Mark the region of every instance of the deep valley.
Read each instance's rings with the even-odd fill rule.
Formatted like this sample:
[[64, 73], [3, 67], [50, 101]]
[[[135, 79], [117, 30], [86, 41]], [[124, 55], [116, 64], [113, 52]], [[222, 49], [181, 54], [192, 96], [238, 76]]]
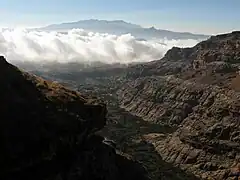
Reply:
[[[45, 83], [34, 76], [24, 76], [31, 80], [42, 94], [27, 94], [28, 90], [21, 89], [21, 97], [26, 95], [35, 107], [37, 97], [41, 99], [39, 106], [39, 112], [31, 109], [32, 113], [27, 120], [26, 124], [47, 105], [50, 110], [42, 117], [50, 119], [45, 124], [40, 121], [36, 124], [30, 125], [37, 129], [38, 124], [42, 128], [34, 138], [27, 137], [31, 140], [42, 142], [42, 135], [54, 145], [50, 151], [43, 149], [50, 159], [55, 156], [61, 159], [72, 153], [75, 160], [69, 167], [77, 167], [84, 172], [95, 170], [101, 173], [93, 174], [92, 179], [107, 179], [111, 180], [117, 177], [121, 179], [146, 179], [181, 180], [214, 179], [218, 180], [229, 179], [228, 175], [240, 160], [240, 78], [239, 74], [240, 60], [240, 31], [211, 37], [191, 48], [179, 48], [175, 47], [168, 51], [162, 59], [146, 63], [123, 66], [115, 65], [79, 71], [62, 72], [58, 70], [46, 72], [36, 71], [30, 72], [49, 80], [55, 80], [72, 90], [67, 90], [59, 85]], [[89, 174], [84, 174], [77, 175], [73, 173], [73, 169], [67, 170], [65, 175], [57, 173], [69, 165], [65, 163], [63, 167], [58, 167], [51, 173], [43, 169], [49, 179], [56, 180], [58, 174], [61, 179], [69, 179], [90, 178]], [[22, 145], [17, 143], [16, 152], [12, 151], [8, 153], [11, 164], [6, 169], [5, 177], [11, 180], [11, 176], [6, 175], [8, 170], [15, 166], [15, 159], [21, 159]], [[37, 161], [41, 162], [39, 167], [43, 167], [38, 150], [33, 147], [33, 156], [25, 154], [29, 162], [19, 163], [16, 167], [29, 166], [34, 166]], [[97, 157], [81, 164], [76, 158], [83, 159], [82, 151], [85, 146], [84, 152], [89, 157]], [[73, 121], [73, 126], [64, 119], [59, 119], [64, 108], [68, 112], [66, 117]], [[17, 98], [17, 103], [13, 98], [13, 103], [24, 104], [24, 99]], [[6, 149], [14, 149], [16, 145], [6, 143]], [[12, 84], [16, 87], [21, 86], [14, 81], [12, 76]], [[83, 120], [78, 121], [74, 117], [80, 115]], [[52, 112], [57, 112], [57, 118], [52, 117]], [[65, 141], [58, 141], [58, 137], [66, 138]], [[32, 88], [30, 84], [26, 82], [26, 87]], [[49, 160], [54, 165], [58, 165], [55, 161]], [[53, 105], [58, 105], [59, 109], [55, 109]], [[98, 177], [102, 172], [104, 177]], [[11, 123], [4, 126], [11, 127]], [[12, 142], [19, 140], [13, 138]], [[19, 112], [15, 108], [13, 112]], [[104, 153], [105, 159], [101, 159]], [[102, 100], [106, 106], [102, 105]], [[90, 123], [86, 123], [86, 118]], [[88, 144], [84, 146], [80, 143]], [[5, 73], [7, 77], [7, 69]]]

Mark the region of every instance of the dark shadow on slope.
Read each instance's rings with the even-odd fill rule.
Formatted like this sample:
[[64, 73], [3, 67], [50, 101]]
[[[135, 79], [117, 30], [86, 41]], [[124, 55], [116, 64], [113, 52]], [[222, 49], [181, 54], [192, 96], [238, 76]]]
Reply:
[[101, 134], [110, 139], [114, 140], [116, 143], [117, 149], [132, 156], [136, 160], [141, 163], [145, 167], [148, 172], [150, 178], [156, 180], [162, 179], [163, 180], [195, 180], [199, 179], [192, 174], [188, 174], [184, 171], [177, 167], [175, 167], [171, 164], [164, 161], [155, 148], [152, 144], [144, 140], [144, 135], [151, 134], [160, 134], [161, 138], [165, 138], [169, 134], [173, 133], [176, 129], [171, 128], [170, 126], [166, 126], [157, 124], [152, 124], [143, 120], [142, 119], [131, 114], [120, 108], [109, 106], [108, 122], [107, 126], [101, 131]]
[[[173, 164], [165, 162], [159, 154], [155, 149], [155, 148], [152, 144], [145, 141], [140, 141], [140, 142], [134, 145], [133, 150], [134, 150], [133, 155], [134, 159], [135, 159], [142, 163], [143, 165], [148, 171], [151, 175], [149, 176], [153, 179], [170, 180], [198, 180], [199, 178], [192, 174], [184, 171], [177, 167], [173, 166]], [[143, 148], [141, 149], [139, 151], [139, 148]]]
[[119, 128], [122, 127], [132, 128], [141, 132], [137, 132], [139, 133], [162, 133], [167, 134], [172, 133], [176, 131], [176, 128], [174, 128], [166, 124], [157, 124], [150, 122], [148, 122], [139, 117], [132, 114], [124, 110], [125, 109], [109, 107], [108, 110], [109, 108], [108, 118], [111, 123], [115, 123]]

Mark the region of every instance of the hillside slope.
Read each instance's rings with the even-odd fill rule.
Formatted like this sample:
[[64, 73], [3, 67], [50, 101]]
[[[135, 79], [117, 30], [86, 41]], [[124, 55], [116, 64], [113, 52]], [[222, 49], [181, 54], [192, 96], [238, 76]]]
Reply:
[[[0, 179], [7, 180], [19, 180], [17, 179], [35, 180], [78, 179], [101, 179], [105, 180], [124, 179], [145, 179], [145, 170], [140, 165], [129, 158], [117, 154], [114, 147], [109, 144], [104, 138], [95, 134], [95, 132], [105, 127], [107, 110], [105, 105], [99, 100], [88, 96], [84, 96], [77, 92], [68, 89], [56, 83], [44, 80], [38, 77], [22, 71], [10, 64], [1, 55], [0, 60], [0, 81], [1, 85], [0, 92], [0, 97], [2, 105], [0, 111], [0, 141], [1, 145], [0, 162], [2, 168], [0, 172]], [[129, 170], [132, 172], [130, 175]]]
[[175, 48], [169, 50], [164, 58], [158, 61], [132, 67], [128, 74], [132, 81], [125, 84], [122, 88], [118, 90], [117, 95], [121, 107], [135, 115], [142, 118], [146, 121], [151, 123], [164, 125], [175, 130], [163, 139], [148, 138], [148, 141], [152, 143], [159, 154], [166, 162], [172, 163], [176, 166], [188, 172], [191, 172], [202, 179], [206, 179], [210, 177], [214, 179], [226, 179], [231, 170], [240, 160], [239, 122], [240, 112], [240, 95], [239, 90], [240, 84], [238, 70], [240, 59], [240, 32], [232, 32], [234, 33], [219, 35], [211, 38], [198, 44], [194, 47], [185, 49]]

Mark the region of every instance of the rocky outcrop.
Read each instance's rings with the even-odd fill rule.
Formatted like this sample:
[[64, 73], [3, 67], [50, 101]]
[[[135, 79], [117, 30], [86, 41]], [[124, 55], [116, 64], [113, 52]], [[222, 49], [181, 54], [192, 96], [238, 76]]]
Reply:
[[[0, 97], [2, 105], [0, 111], [0, 141], [1, 145], [0, 162], [1, 166], [0, 179], [7, 180], [27, 179], [44, 180], [67, 179], [71, 180], [80, 179], [101, 179], [105, 180], [124, 179], [146, 179], [144, 176], [145, 170], [138, 164], [132, 160], [120, 155], [116, 153], [114, 147], [108, 145], [101, 136], [95, 135], [95, 132], [103, 128], [106, 123], [106, 116], [107, 110], [105, 105], [100, 100], [81, 95], [80, 93], [67, 89], [59, 84], [44, 80], [38, 77], [22, 71], [7, 62], [4, 57], [0, 57], [0, 82], [1, 86], [0, 91]], [[127, 173], [131, 170], [131, 174]]]
[[[182, 48], [174, 47], [168, 51], [164, 57], [160, 60], [154, 61], [147, 63], [130, 67], [126, 77], [132, 78], [148, 76], [157, 75], [170, 75], [174, 74], [180, 76], [184, 76], [184, 77], [190, 73], [191, 75], [197, 70], [204, 70], [204, 72], [212, 72], [212, 65], [209, 65], [211, 62], [216, 68], [219, 64], [221, 67], [222, 63], [227, 63], [230, 67], [233, 63], [239, 65], [240, 61], [240, 31], [236, 31], [231, 33], [214, 36], [205, 41], [200, 42], [195, 46], [191, 48]], [[187, 76], [187, 78], [191, 78], [191, 76]]]

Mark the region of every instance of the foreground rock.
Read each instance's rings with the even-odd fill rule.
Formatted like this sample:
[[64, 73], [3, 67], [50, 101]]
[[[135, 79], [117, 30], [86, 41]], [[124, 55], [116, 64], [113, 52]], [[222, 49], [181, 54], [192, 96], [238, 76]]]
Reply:
[[0, 141], [1, 145], [0, 162], [1, 166], [0, 179], [7, 180], [28, 179], [41, 180], [46, 179], [50, 180], [61, 179], [67, 180], [84, 179], [101, 179], [105, 180], [124, 179], [145, 179], [144, 174], [144, 170], [140, 165], [128, 158], [115, 153], [115, 149], [104, 142], [102, 137], [93, 133], [103, 128], [106, 122], [106, 115], [107, 111], [105, 105], [98, 100], [84, 96], [74, 91], [65, 88], [58, 84], [46, 81], [40, 78], [21, 71], [7, 62], [3, 57], [0, 57], [0, 82], [1, 86], [0, 91], [0, 97], [2, 105], [0, 111]]

